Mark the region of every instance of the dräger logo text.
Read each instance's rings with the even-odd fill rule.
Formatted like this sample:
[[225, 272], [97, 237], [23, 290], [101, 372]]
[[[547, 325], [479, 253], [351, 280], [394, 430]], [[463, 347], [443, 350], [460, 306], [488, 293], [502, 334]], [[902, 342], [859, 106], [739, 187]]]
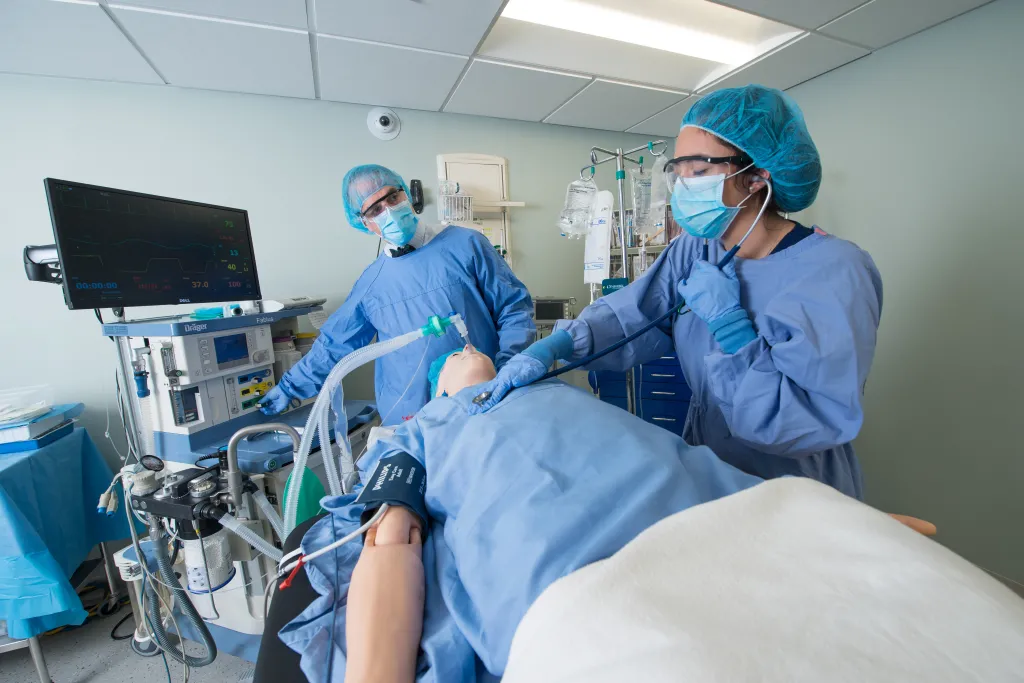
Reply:
[[200, 324], [194, 323], [188, 323], [184, 325], [184, 330], [187, 332], [201, 332], [207, 329], [208, 325], [204, 323]]

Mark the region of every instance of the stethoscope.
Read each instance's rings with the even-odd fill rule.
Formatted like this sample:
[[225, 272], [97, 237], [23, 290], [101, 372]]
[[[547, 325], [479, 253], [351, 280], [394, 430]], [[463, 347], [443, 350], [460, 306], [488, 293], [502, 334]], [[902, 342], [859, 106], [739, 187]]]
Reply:
[[[636, 339], [675, 315], [682, 315], [692, 312], [683, 301], [677, 306], [673, 306], [667, 312], [639, 330], [597, 352], [549, 372], [523, 386], [528, 386], [533, 383], [556, 377], [599, 359]], [[729, 250], [717, 264], [719, 271], [733, 260], [743, 244], [760, 221], [771, 199], [772, 193], [772, 184], [765, 179], [768, 189], [768, 193], [762, 206], [757, 216], [748, 230], [737, 244]], [[473, 398], [473, 404], [482, 405], [490, 398], [492, 392], [486, 391]], [[707, 261], [709, 257], [709, 251], [708, 240], [704, 240], [702, 254], [703, 260]]]

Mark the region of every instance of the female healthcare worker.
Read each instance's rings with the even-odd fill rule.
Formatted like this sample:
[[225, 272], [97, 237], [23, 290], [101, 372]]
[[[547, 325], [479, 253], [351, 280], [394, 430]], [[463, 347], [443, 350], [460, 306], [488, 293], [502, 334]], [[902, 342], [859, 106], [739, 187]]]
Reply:
[[[861, 472], [850, 441], [858, 434], [863, 418], [861, 399], [874, 353], [882, 302], [881, 278], [870, 256], [855, 245], [785, 218], [778, 213], [800, 211], [813, 203], [821, 181], [821, 161], [796, 102], [778, 90], [754, 85], [713, 92], [697, 101], [685, 115], [672, 159], [664, 167], [664, 181], [670, 185], [672, 215], [687, 234], [677, 238], [639, 280], [589, 305], [575, 321], [559, 321], [554, 334], [538, 342], [507, 364], [488, 388], [492, 394], [476, 409], [485, 411], [514, 387], [525, 385], [542, 375], [555, 359], [578, 360], [616, 343], [685, 301], [693, 313], [685, 313], [584, 367], [619, 371], [676, 352], [693, 395], [683, 435], [691, 445], [707, 445], [724, 460], [745, 471], [766, 478], [791, 475], [810, 476], [857, 498], [863, 497]], [[720, 269], [715, 265], [736, 245], [742, 245], [735, 259]]]
[[[430, 316], [459, 312], [467, 325], [473, 345], [501, 365], [535, 340], [532, 301], [527, 289], [481, 233], [464, 227], [427, 225], [418, 220], [409, 202], [407, 185], [399, 175], [380, 165], [360, 165], [349, 171], [341, 182], [347, 219], [354, 228], [377, 235], [390, 245], [360, 276], [343, 305], [328, 318], [310, 352], [281, 378], [278, 384], [260, 402], [262, 412], [269, 415], [284, 411], [293, 400], [315, 397], [332, 368], [345, 355], [369, 343], [376, 335], [381, 342], [423, 326]], [[395, 424], [413, 416], [429, 399], [428, 369], [432, 360], [440, 354], [465, 345], [453, 326], [442, 338], [430, 337], [387, 354], [375, 362], [376, 404], [384, 425]]]

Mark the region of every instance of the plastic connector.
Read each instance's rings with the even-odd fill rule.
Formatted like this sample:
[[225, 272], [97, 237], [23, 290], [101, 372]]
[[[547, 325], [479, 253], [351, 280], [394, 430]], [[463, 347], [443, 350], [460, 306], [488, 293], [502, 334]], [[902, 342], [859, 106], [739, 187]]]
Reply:
[[436, 315], [429, 318], [426, 325], [421, 328], [421, 332], [426, 336], [431, 334], [439, 338], [445, 334], [445, 332], [452, 324], [449, 318], [442, 318]]
[[98, 501], [96, 510], [98, 514], [106, 514], [111, 496], [111, 491], [107, 490], [100, 496]]
[[110, 497], [109, 501], [106, 506], [106, 515], [111, 516], [115, 514], [118, 509], [119, 505], [119, 499], [116, 492], [112, 491]]

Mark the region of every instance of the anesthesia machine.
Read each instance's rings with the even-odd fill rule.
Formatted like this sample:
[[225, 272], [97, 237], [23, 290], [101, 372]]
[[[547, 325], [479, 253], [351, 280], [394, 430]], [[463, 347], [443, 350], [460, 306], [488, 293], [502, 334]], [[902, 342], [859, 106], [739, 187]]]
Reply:
[[[292, 343], [302, 317], [321, 314], [323, 298], [262, 301], [246, 211], [51, 179], [44, 181], [56, 244], [24, 249], [24, 263], [28, 278], [62, 285], [68, 309], [92, 309], [116, 348], [117, 406], [125, 426], [130, 455], [98, 506], [109, 514], [116, 509], [119, 482], [127, 496], [126, 514], [135, 519], [132, 545], [114, 556], [123, 578], [129, 582], [137, 627], [132, 646], [141, 655], [164, 653], [193, 667], [209, 664], [219, 649], [254, 661], [264, 623], [270, 583], [288, 530], [282, 525], [283, 510], [310, 517], [325, 492], [335, 493], [338, 463], [332, 454], [325, 463], [320, 447], [325, 431], [335, 440], [334, 424], [310, 431], [301, 470], [291, 487], [288, 483], [312, 405], [295, 406], [269, 423], [256, 404], [301, 355]], [[338, 448], [353, 461], [364, 450], [371, 428], [380, 422], [372, 402], [344, 401], [346, 433], [337, 435]], [[214, 304], [188, 314], [126, 321], [125, 307]], [[184, 653], [172, 632], [203, 644], [202, 656]], [[103, 308], [113, 309], [114, 320], [103, 322]], [[137, 529], [145, 527], [150, 539], [141, 541]]]

